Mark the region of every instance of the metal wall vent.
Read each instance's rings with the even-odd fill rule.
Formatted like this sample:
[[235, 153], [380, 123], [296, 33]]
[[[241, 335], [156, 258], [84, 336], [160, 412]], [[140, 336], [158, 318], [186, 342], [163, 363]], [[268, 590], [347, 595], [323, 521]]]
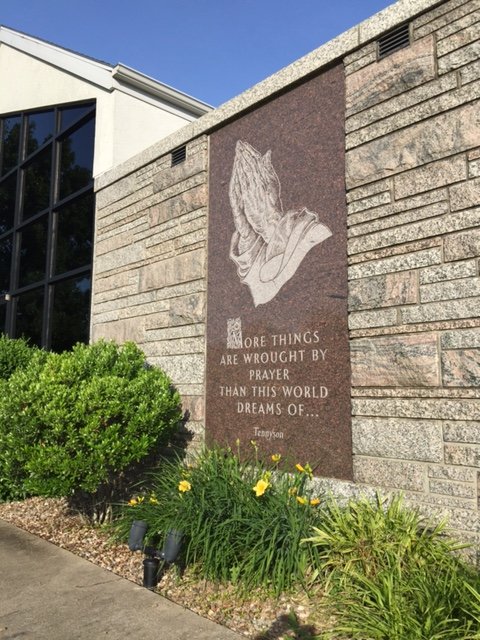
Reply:
[[381, 59], [397, 51], [410, 45], [410, 33], [409, 24], [406, 23], [386, 33], [378, 39], [378, 59]]
[[186, 147], [185, 145], [176, 149], [171, 152], [171, 166], [174, 166], [181, 163], [185, 161], [186, 157]]

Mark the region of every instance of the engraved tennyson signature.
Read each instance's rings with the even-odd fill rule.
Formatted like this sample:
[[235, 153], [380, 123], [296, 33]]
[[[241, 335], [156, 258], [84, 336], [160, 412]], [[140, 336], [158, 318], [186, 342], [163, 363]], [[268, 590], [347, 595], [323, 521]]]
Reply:
[[317, 214], [305, 208], [284, 212], [280, 194], [281, 190], [279, 178], [272, 165], [270, 149], [263, 155], [248, 143], [244, 141], [237, 141], [235, 155], [229, 189], [230, 202], [236, 229], [231, 239], [230, 256], [237, 266], [237, 272], [241, 282], [248, 285], [255, 306], [266, 303], [273, 299], [282, 287], [295, 273], [305, 256], [312, 248], [332, 235], [331, 229], [319, 222]]

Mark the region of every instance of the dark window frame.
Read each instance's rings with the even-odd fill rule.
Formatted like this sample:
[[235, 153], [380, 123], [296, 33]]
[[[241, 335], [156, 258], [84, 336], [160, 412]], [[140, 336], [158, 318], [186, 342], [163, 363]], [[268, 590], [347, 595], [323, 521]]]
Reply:
[[[52, 328], [54, 309], [54, 286], [81, 277], [89, 278], [91, 284], [92, 274], [95, 200], [93, 189], [93, 167], [94, 157], [96, 104], [94, 100], [61, 104], [0, 115], [0, 168], [3, 160], [3, 124], [6, 119], [19, 117], [21, 122], [20, 139], [17, 164], [0, 177], [0, 184], [15, 175], [17, 179], [13, 226], [0, 234], [0, 242], [10, 238], [12, 242], [12, 251], [8, 292], [0, 293], [0, 312], [5, 311], [5, 333], [12, 337], [18, 337], [16, 324], [18, 302], [24, 294], [43, 289], [43, 312], [41, 320], [41, 338], [38, 345], [49, 350], [52, 345]], [[91, 219], [91, 240], [92, 253], [89, 262], [56, 274], [55, 260], [57, 245], [59, 212], [70, 204], [74, 204], [91, 195], [92, 204]], [[88, 157], [88, 165], [83, 184], [65, 197], [59, 199], [61, 166], [60, 157], [60, 147], [66, 140], [89, 122], [93, 121], [92, 139], [87, 141]], [[22, 231], [46, 217], [47, 223], [47, 233], [45, 251], [45, 264], [44, 277], [35, 282], [20, 284], [21, 254], [21, 243]], [[23, 210], [25, 191], [25, 171], [50, 149], [50, 175], [48, 189], [48, 206], [23, 217]], [[52, 136], [39, 145], [35, 151], [26, 153], [29, 135], [27, 122], [38, 114], [53, 112], [54, 131]], [[76, 117], [67, 119], [68, 125], [62, 128], [62, 113], [64, 109], [66, 113], [74, 113]], [[83, 165], [74, 165], [72, 171], [82, 169]], [[88, 340], [88, 335], [78, 337], [79, 341]]]

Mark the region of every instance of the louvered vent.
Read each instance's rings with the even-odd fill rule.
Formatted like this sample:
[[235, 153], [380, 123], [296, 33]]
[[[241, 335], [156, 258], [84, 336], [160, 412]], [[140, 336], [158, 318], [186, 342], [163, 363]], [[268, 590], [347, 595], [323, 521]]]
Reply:
[[182, 146], [172, 151], [171, 156], [171, 166], [174, 166], [181, 163], [185, 161], [186, 157], [186, 146]]
[[409, 24], [407, 23], [400, 26], [383, 35], [378, 41], [378, 59], [381, 59], [397, 51], [410, 45], [410, 35]]

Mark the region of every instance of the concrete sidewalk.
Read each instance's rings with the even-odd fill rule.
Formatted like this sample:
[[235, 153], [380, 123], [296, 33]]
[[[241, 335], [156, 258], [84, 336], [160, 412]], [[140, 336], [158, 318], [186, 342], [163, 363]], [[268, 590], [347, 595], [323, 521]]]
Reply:
[[20, 529], [0, 519], [0, 640], [99, 640], [105, 638], [112, 640], [134, 639], [146, 640], [239, 640], [242, 636], [203, 618], [143, 588]]

